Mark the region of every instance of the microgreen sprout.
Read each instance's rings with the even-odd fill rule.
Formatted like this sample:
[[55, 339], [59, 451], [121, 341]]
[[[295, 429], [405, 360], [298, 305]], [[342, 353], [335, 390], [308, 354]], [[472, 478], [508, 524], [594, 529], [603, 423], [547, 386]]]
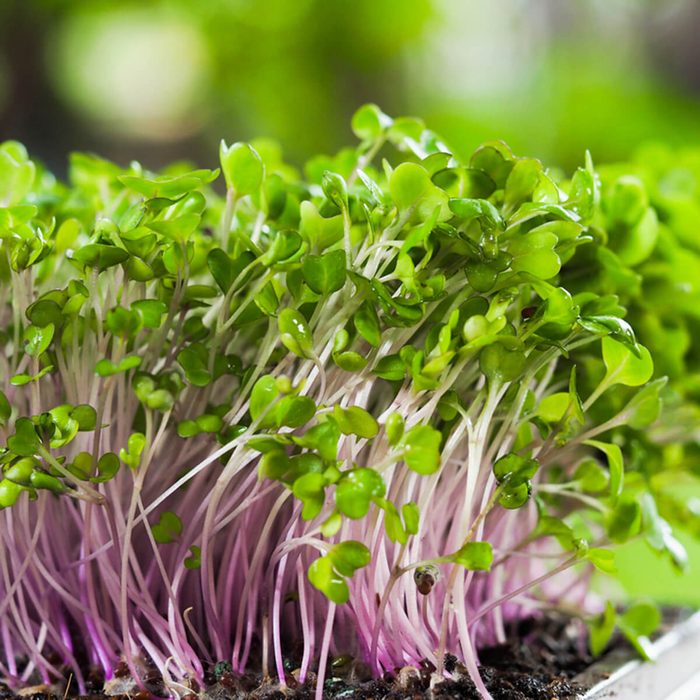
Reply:
[[[660, 513], [665, 503], [637, 469], [626, 470], [634, 435], [656, 421], [664, 381], [653, 379], [652, 356], [626, 319], [625, 301], [640, 315], [631, 267], [652, 254], [654, 216], [640, 180], [623, 176], [604, 189], [590, 159], [569, 179], [492, 141], [462, 162], [417, 119], [392, 119], [370, 104], [352, 118], [360, 146], [309, 162], [304, 179], [271, 149], [221, 142], [220, 172], [177, 165], [155, 174], [134, 163], [125, 169], [91, 155], [72, 156], [68, 184], [58, 182], [13, 141], [0, 145], [0, 357], [1, 395], [0, 674], [16, 687], [36, 673], [48, 681], [59, 656], [85, 693], [84, 663], [101, 665], [109, 678], [122, 655], [136, 679], [144, 654], [179, 689], [188, 678], [201, 683], [212, 658], [240, 673], [261, 657], [263, 674], [285, 685], [287, 656], [300, 644], [299, 681], [316, 671], [318, 699], [329, 655], [351, 654], [367, 661], [376, 673], [428, 658], [442, 675], [447, 651], [462, 658], [483, 696], [489, 696], [477, 671], [477, 646], [505, 638], [505, 621], [573, 600], [592, 619], [594, 649], [601, 650], [616, 625], [641, 648], [655, 614], [643, 608], [599, 613], [587, 594], [591, 570], [614, 571], [614, 544], [641, 536], [682, 565], [683, 552]], [[615, 243], [623, 228], [633, 238]]]

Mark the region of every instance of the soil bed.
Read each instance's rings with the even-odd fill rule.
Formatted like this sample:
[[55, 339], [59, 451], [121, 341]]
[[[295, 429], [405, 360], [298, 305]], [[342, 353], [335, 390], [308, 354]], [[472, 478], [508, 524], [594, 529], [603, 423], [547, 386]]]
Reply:
[[[546, 617], [522, 621], [508, 629], [509, 643], [480, 649], [481, 677], [494, 700], [571, 700], [582, 697], [589, 687], [574, 680], [597, 660], [588, 653], [585, 629], [581, 621], [559, 614], [550, 614]], [[329, 663], [324, 684], [324, 700], [481, 700], [479, 695], [465, 668], [454, 656], [448, 655], [446, 669], [452, 677], [430, 687], [434, 666], [426, 660], [417, 667], [403, 667], [378, 679], [372, 678], [368, 665], [345, 657], [335, 658]], [[304, 685], [296, 681], [298, 659], [290, 658], [284, 663], [288, 669], [286, 690], [269, 681], [263, 682], [260, 673], [234, 674], [227, 663], [219, 663], [206, 674], [204, 691], [182, 695], [182, 700], [314, 700], [316, 678], [312, 672]], [[155, 668], [144, 673], [144, 682], [150, 693], [139, 690], [130, 675], [125, 663], [115, 670], [115, 677], [105, 684], [102, 675], [94, 670], [86, 673], [89, 694], [80, 696], [72, 692], [67, 678], [50, 687], [39, 685], [27, 688], [16, 694], [0, 682], [0, 700], [66, 700], [71, 697], [86, 700], [145, 700], [170, 696]], [[660, 636], [688, 617], [688, 610], [666, 608], [663, 612], [663, 622], [655, 637]], [[620, 636], [615, 636], [607, 653], [620, 652], [629, 646]], [[591, 677], [589, 682], [596, 683], [601, 679]]]
[[[563, 616], [551, 615], [546, 618], [524, 621], [509, 631], [509, 643], [482, 649], [480, 655], [482, 679], [495, 700], [558, 700], [578, 698], [587, 689], [571, 680], [594, 662], [587, 650], [580, 623]], [[447, 669], [453, 677], [430, 688], [433, 665], [425, 661], [418, 667], [405, 667], [373, 680], [365, 664], [337, 659], [329, 666], [324, 689], [324, 700], [390, 700], [431, 698], [431, 700], [470, 699], [479, 700], [479, 695], [465, 668], [453, 657], [448, 657]], [[220, 664], [207, 675], [205, 692], [198, 696], [211, 700], [242, 700], [246, 698], [257, 700], [313, 700], [315, 677], [310, 677], [304, 686], [296, 682], [294, 672], [295, 664], [290, 662], [286, 691], [282, 691], [278, 685], [261, 683], [260, 674], [237, 675], [227, 670], [225, 664]], [[26, 700], [53, 700], [74, 697], [96, 700], [109, 697], [113, 700], [147, 700], [149, 694], [137, 691], [124, 668], [106, 688], [97, 674], [90, 674], [90, 695], [76, 696], [59, 689], [60, 685], [50, 689], [45, 686], [28, 687], [17, 696], [0, 684], [0, 700], [19, 698]], [[154, 696], [169, 696], [155, 674], [145, 682]], [[197, 700], [194, 692], [182, 700]]]

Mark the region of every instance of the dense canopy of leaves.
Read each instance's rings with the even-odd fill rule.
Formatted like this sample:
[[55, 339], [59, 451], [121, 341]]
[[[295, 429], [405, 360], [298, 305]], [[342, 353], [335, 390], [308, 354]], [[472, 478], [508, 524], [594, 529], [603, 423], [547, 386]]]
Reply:
[[[304, 179], [272, 150], [260, 153], [248, 144], [221, 145], [221, 170], [192, 170], [181, 164], [153, 174], [134, 162], [126, 170], [94, 156], [73, 155], [68, 184], [59, 183], [12, 141], [0, 146], [0, 432], [0, 508], [5, 508], [0, 554], [6, 560], [0, 633], [18, 651], [48, 623], [50, 644], [31, 662], [50, 674], [49, 647], [75, 663], [63, 634], [66, 614], [94, 643], [94, 658], [109, 668], [123, 651], [135, 675], [134, 645], [140, 644], [162, 669], [175, 657], [182, 678], [202, 676], [202, 657], [230, 658], [236, 670], [246, 668], [254, 641], [273, 634], [276, 670], [284, 684], [283, 639], [303, 639], [302, 674], [328, 655], [329, 633], [322, 634], [313, 606], [320, 606], [350, 634], [346, 645], [380, 671], [406, 659], [434, 658], [440, 671], [448, 647], [476, 669], [472, 641], [496, 635], [503, 618], [488, 614], [517, 591], [537, 599], [544, 579], [571, 590], [570, 567], [615, 571], [612, 546], [638, 536], [682, 569], [685, 557], [671, 527], [695, 522], [688, 509], [673, 509], [666, 491], [670, 470], [680, 474], [688, 463], [683, 446], [667, 464], [669, 424], [658, 418], [663, 394], [679, 415], [694, 414], [695, 385], [682, 382], [697, 311], [697, 274], [678, 287], [676, 260], [699, 264], [684, 232], [692, 215], [673, 176], [658, 181], [662, 157], [636, 175], [615, 167], [596, 171], [590, 158], [569, 179], [530, 158], [518, 158], [501, 142], [486, 143], [466, 162], [457, 161], [419, 120], [390, 117], [368, 104], [353, 119], [359, 147], [308, 162]], [[91, 596], [76, 619], [72, 573], [88, 555], [99, 563], [86, 574], [104, 605]], [[642, 605], [617, 620], [641, 650], [654, 615]], [[603, 647], [616, 621], [609, 610], [593, 622], [595, 648]], [[417, 624], [417, 595], [428, 595], [425, 611], [439, 635]], [[504, 572], [470, 594], [470, 586], [497, 566]], [[6, 657], [1, 672], [16, 681], [22, 672]], [[288, 619], [280, 610], [285, 595], [296, 612]], [[15, 612], [19, 595], [30, 612]], [[47, 530], [55, 521], [69, 530]]]

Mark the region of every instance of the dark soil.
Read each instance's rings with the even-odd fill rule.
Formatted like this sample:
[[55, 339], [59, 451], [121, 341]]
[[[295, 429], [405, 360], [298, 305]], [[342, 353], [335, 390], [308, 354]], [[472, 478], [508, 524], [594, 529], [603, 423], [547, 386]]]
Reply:
[[[482, 649], [480, 653], [482, 679], [495, 700], [552, 700], [576, 698], [584, 689], [571, 680], [594, 661], [587, 652], [582, 626], [566, 617], [551, 615], [543, 619], [525, 621], [510, 631], [508, 644]], [[465, 668], [455, 657], [449, 655], [446, 667], [452, 677], [431, 686], [432, 664], [424, 662], [417, 667], [404, 667], [377, 679], [372, 678], [366, 665], [348, 658], [334, 659], [329, 665], [324, 691], [324, 700], [418, 700], [424, 698], [434, 700], [479, 700], [479, 695]], [[259, 675], [250, 674], [240, 675], [232, 673], [228, 664], [220, 663], [207, 674], [205, 689], [195, 689], [181, 700], [245, 700], [313, 700], [315, 680], [312, 673], [303, 686], [295, 680], [294, 663], [290, 662], [286, 690], [273, 683], [262, 683]], [[66, 697], [80, 697], [86, 700], [122, 699], [145, 700], [154, 696], [169, 696], [156, 674], [147, 674], [145, 682], [151, 693], [139, 692], [126, 669], [117, 669], [116, 677], [105, 685], [97, 674], [89, 675], [90, 695], [77, 696], [44, 686], [28, 687], [17, 696], [0, 683], [0, 700], [19, 698], [26, 700], [62, 700]]]

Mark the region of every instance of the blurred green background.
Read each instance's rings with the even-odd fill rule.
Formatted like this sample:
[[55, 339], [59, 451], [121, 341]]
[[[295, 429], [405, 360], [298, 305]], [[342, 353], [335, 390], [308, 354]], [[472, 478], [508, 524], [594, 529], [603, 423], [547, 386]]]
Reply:
[[[587, 148], [598, 163], [628, 157], [639, 143], [658, 140], [674, 145], [693, 145], [700, 141], [700, 45], [695, 38], [700, 21], [700, 2], [691, 0], [265, 0], [0, 0], [0, 137], [23, 140], [33, 154], [59, 173], [65, 172], [66, 154], [73, 150], [91, 150], [124, 164], [135, 158], [154, 168], [174, 159], [187, 158], [203, 166], [214, 166], [221, 137], [231, 142], [265, 135], [280, 140], [289, 159], [298, 164], [315, 153], [332, 152], [353, 141], [349, 126], [351, 114], [362, 102], [375, 101], [390, 115], [410, 114], [422, 117], [459, 153], [469, 153], [482, 141], [498, 137], [508, 141], [514, 150], [568, 168], [581, 162]], [[682, 580], [637, 543], [625, 548], [620, 557], [623, 583], [634, 594], [651, 594], [664, 601], [700, 603], [700, 545], [683, 538], [695, 561], [694, 573]]]
[[376, 101], [387, 113], [420, 115], [458, 151], [468, 152], [487, 138], [505, 138], [515, 150], [566, 166], [579, 163], [587, 147], [598, 161], [626, 156], [639, 141], [657, 139], [679, 144], [698, 140], [698, 101], [700, 94], [700, 53], [695, 36], [700, 17], [700, 3], [693, 0], [253, 0], [0, 0], [0, 131], [25, 141], [34, 153], [60, 168], [69, 149], [92, 149], [121, 161], [137, 158], [154, 166], [182, 155], [211, 164], [221, 136], [229, 141], [265, 135], [281, 140], [290, 159], [300, 161], [314, 153], [331, 152], [350, 141], [349, 117], [361, 102]]

